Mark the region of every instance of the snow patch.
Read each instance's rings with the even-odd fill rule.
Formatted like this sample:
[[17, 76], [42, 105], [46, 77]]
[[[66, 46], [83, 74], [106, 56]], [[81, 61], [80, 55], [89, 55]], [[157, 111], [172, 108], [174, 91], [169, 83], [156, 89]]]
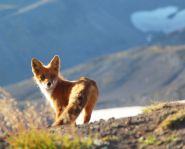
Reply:
[[[97, 121], [101, 119], [108, 120], [108, 119], [113, 117], [116, 118], [121, 118], [135, 116], [142, 113], [144, 107], [138, 106], [134, 106], [136, 107], [127, 107], [117, 108], [105, 109], [92, 111], [94, 112], [92, 113], [90, 122], [92, 122]], [[81, 113], [77, 120], [77, 124], [82, 124], [83, 120], [82, 114]]]
[[[99, 121], [100, 119], [107, 120], [111, 118], [122, 118], [136, 116], [143, 113], [143, 109], [147, 107], [144, 106], [131, 106], [133, 107], [128, 107], [112, 108], [108, 109], [94, 110], [91, 116], [91, 118], [90, 122]], [[83, 120], [83, 116], [81, 112], [77, 120], [77, 124], [82, 124]], [[168, 103], [178, 103], [185, 104], [185, 100], [178, 100], [176, 101], [172, 101]]]
[[167, 34], [185, 28], [185, 9], [181, 10], [177, 9], [179, 8], [175, 6], [167, 6], [169, 7], [158, 8], [154, 10], [146, 11], [142, 11], [136, 12], [131, 15], [131, 21], [134, 26], [138, 29], [143, 32], [161, 32]]

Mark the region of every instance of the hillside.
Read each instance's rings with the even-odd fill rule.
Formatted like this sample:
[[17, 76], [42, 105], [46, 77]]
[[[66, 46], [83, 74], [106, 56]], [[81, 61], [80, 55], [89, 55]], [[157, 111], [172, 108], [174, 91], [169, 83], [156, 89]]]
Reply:
[[[14, 131], [18, 133], [6, 133], [0, 134], [0, 148], [19, 148], [24, 146], [26, 148], [52, 148], [57, 147], [69, 149], [73, 149], [77, 148], [84, 149], [90, 148], [97, 149], [104, 148], [111, 149], [115, 148], [116, 149], [130, 148], [137, 149], [154, 149], [174, 148], [183, 149], [185, 145], [184, 134], [185, 136], [185, 128], [184, 124], [185, 120], [185, 105], [177, 103], [159, 103], [161, 104], [152, 105], [144, 109], [143, 113], [137, 116], [117, 119], [111, 118], [108, 120], [102, 120], [96, 121], [92, 123], [83, 125], [78, 125], [75, 127], [61, 126], [63, 127], [45, 129], [46, 124], [39, 121], [34, 122], [37, 125], [41, 123], [42, 129], [40, 127], [36, 126], [37, 129], [30, 129], [19, 131]], [[28, 118], [30, 117], [26, 114], [21, 113], [25, 116], [24, 119]], [[23, 124], [19, 121], [15, 121], [14, 126], [18, 123]], [[34, 121], [28, 121], [28, 124], [33, 124]], [[4, 124], [2, 120], [0, 124]], [[68, 140], [66, 136], [70, 136]], [[20, 115], [17, 115], [17, 120]], [[42, 119], [44, 117], [38, 117]], [[31, 119], [34, 120], [33, 116]], [[35, 113], [33, 110], [31, 112]], [[18, 112], [14, 113], [18, 114]]]
[[[163, 103], [146, 108], [144, 113], [134, 117], [116, 119], [112, 118], [107, 121], [102, 120], [86, 125], [82, 125], [78, 127], [78, 134], [91, 135], [95, 137], [99, 133], [99, 140], [104, 140], [95, 148], [100, 148], [105, 147], [109, 149], [115, 148], [116, 149], [130, 148], [145, 149], [153, 149], [176, 148], [183, 149], [185, 145], [184, 137], [185, 133], [185, 128], [184, 124], [185, 118], [185, 104], [176, 104]], [[61, 134], [67, 131], [65, 129], [61, 129]], [[55, 132], [59, 132], [58, 128]]]
[[[92, 78], [96, 80], [98, 84], [100, 91], [100, 97], [96, 108], [105, 108], [125, 106], [136, 105], [145, 105], [155, 101], [163, 100], [164, 101], [168, 101], [176, 99], [180, 99], [181, 100], [185, 98], [185, 46], [173, 46], [167, 47], [154, 46], [130, 50], [121, 52], [98, 58], [88, 63], [82, 64], [73, 68], [66, 70], [62, 73], [66, 79], [76, 79], [80, 76], [84, 75]], [[19, 100], [23, 101], [25, 100], [34, 101], [38, 102], [38, 98], [42, 102], [41, 98], [43, 98], [39, 90], [34, 83], [32, 79], [29, 79], [5, 88]]]
[[[62, 0], [22, 0], [16, 1], [6, 0], [1, 0], [0, 5], [0, 31], [1, 35], [0, 46], [0, 79], [0, 86], [3, 86], [18, 82], [31, 77], [30, 64], [31, 57], [36, 57], [47, 63], [55, 53], [61, 56], [63, 60], [63, 68], [68, 68], [87, 61], [94, 58], [119, 51], [125, 49], [158, 43], [161, 44], [184, 44], [184, 39], [183, 37], [185, 24], [184, 17], [185, 2], [181, 1], [168, 0], [168, 1], [145, 0], [135, 1], [135, 2], [128, 0], [121, 1], [103, 0], [99, 1], [99, 0], [88, 1], [84, 0], [70, 0], [66, 1]], [[158, 38], [163, 38], [163, 40], [158, 40]], [[175, 33], [175, 36], [171, 35]]]
[[0, 99], [9, 99], [13, 98], [11, 94], [4, 89], [5, 88], [0, 87]]

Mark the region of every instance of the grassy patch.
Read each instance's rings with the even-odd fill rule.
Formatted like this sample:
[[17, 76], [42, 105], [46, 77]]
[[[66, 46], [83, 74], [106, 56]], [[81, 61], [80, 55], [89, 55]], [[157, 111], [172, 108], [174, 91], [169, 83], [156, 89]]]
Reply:
[[0, 138], [5, 138], [5, 141], [9, 144], [8, 148], [12, 149], [16, 148], [23, 149], [56, 149], [60, 148], [65, 149], [86, 149], [92, 148], [93, 143], [91, 138], [85, 138], [82, 136], [78, 136], [76, 133], [72, 134], [68, 133], [67, 135], [63, 135], [59, 132], [60, 133], [54, 133], [50, 132], [47, 129], [48, 124], [53, 121], [53, 113], [48, 105], [45, 105], [45, 104], [37, 106], [33, 104], [29, 103], [23, 108], [20, 108], [17, 104], [16, 100], [14, 99], [2, 99], [4, 100], [0, 100]]
[[153, 104], [149, 106], [148, 106], [145, 108], [143, 110], [144, 113], [151, 113], [152, 112], [160, 109], [167, 105], [166, 103], [157, 103]]
[[155, 136], [149, 136], [146, 138], [142, 138], [144, 137], [139, 138], [139, 142], [140, 142], [145, 145], [152, 145], [158, 142], [157, 141], [157, 140]]
[[92, 140], [89, 138], [82, 138], [78, 136], [76, 136], [70, 137], [66, 135], [64, 136], [55, 133], [51, 133], [46, 130], [38, 130], [32, 129], [34, 130], [25, 131], [16, 135], [13, 135], [6, 139], [12, 149], [14, 148], [29, 149], [56, 149], [60, 148], [67, 149], [88, 149], [92, 148]]
[[158, 145], [167, 144], [169, 144], [178, 140], [179, 138], [175, 135], [170, 135], [170, 136], [162, 138], [162, 139], [157, 142]]
[[175, 135], [170, 135], [172, 136], [167, 137], [165, 141], [162, 142], [169, 144], [168, 143], [174, 142], [179, 138]]
[[140, 144], [141, 142], [143, 146], [154, 145], [154, 144], [159, 145], [164, 144], [168, 144], [172, 142], [174, 142], [179, 138], [175, 135], [170, 135], [169, 137], [165, 137], [161, 139], [163, 140], [157, 140], [155, 136], [149, 135], [151, 136], [149, 136], [145, 138], [143, 137], [139, 138], [138, 142], [139, 140]]
[[177, 136], [173, 135], [169, 136], [166, 140], [166, 144], [167, 143], [175, 142], [178, 138]]
[[102, 138], [102, 140], [107, 142], [112, 141], [118, 141], [119, 139], [117, 136], [113, 135], [111, 136], [106, 136]]
[[30, 129], [35, 128], [43, 128], [48, 126], [48, 122], [51, 121], [53, 121], [53, 117], [54, 115], [49, 106], [45, 104], [37, 106], [33, 104], [29, 103], [23, 108], [20, 108], [18, 105], [16, 100], [14, 99], [4, 99], [0, 100], [0, 129], [0, 135], [3, 133], [16, 133], [21, 131]]
[[174, 125], [183, 121], [185, 121], [185, 109], [182, 109], [180, 110], [176, 113], [167, 117], [164, 121], [161, 121], [163, 122], [159, 125], [158, 130], [163, 130], [169, 128], [173, 126], [176, 126]]

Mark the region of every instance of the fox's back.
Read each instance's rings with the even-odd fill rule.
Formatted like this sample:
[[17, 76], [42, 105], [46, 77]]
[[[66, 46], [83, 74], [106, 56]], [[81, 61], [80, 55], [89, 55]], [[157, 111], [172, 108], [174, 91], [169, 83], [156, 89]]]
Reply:
[[[73, 81], [63, 80], [63, 79], [59, 81], [52, 95], [54, 99], [67, 100], [72, 95], [70, 94], [77, 94], [77, 93], [82, 91], [83, 89], [84, 95], [86, 91], [87, 93], [90, 87], [96, 88], [95, 89], [98, 95], [98, 89], [95, 81], [90, 79], [86, 77], [80, 77], [79, 80]], [[66, 102], [67, 103], [69, 101], [66, 101]]]

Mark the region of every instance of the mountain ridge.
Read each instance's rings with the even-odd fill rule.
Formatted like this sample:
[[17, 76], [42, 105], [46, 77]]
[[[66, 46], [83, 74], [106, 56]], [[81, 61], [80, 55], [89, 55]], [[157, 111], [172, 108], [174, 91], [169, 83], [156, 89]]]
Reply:
[[[153, 102], [161, 100], [165, 101], [169, 101], [177, 99], [182, 100], [185, 96], [185, 77], [184, 79], [185, 71], [185, 46], [183, 45], [181, 46], [155, 46], [136, 49], [125, 51], [110, 55], [98, 58], [89, 62], [67, 70], [62, 73], [64, 77], [70, 80], [75, 80], [82, 76], [90, 77], [96, 81], [100, 90], [100, 95], [99, 100], [97, 104], [97, 109], [105, 108], [125, 106], [132, 106], [137, 105], [137, 106], [149, 104]], [[14, 96], [18, 99], [22, 101], [26, 99], [37, 101], [43, 99], [43, 97], [38, 89], [32, 79], [26, 80], [12, 86], [7, 86], [6, 89]]]
[[[171, 44], [184, 43], [183, 33], [176, 32], [175, 36], [152, 32], [143, 32], [136, 28], [132, 22], [131, 17], [133, 13], [138, 13], [146, 10], [151, 11], [159, 8], [164, 9], [170, 5], [182, 10], [185, 6], [184, 2], [171, 0], [167, 1], [154, 1], [141, 0], [143, 1], [133, 3], [128, 0], [114, 2], [110, 0], [101, 2], [97, 0], [90, 2], [83, 0], [76, 1], [72, 0], [66, 1], [59, 0], [47, 1], [29, 0], [31, 1], [21, 0], [15, 3], [9, 0], [0, 2], [0, 4], [3, 8], [0, 12], [1, 19], [0, 20], [0, 30], [1, 34], [0, 47], [0, 63], [3, 64], [0, 68], [0, 79], [0, 85], [4, 86], [15, 83], [32, 76], [30, 69], [30, 61], [32, 57], [36, 57], [44, 62], [48, 62], [57, 53], [63, 60], [63, 68], [66, 69], [81, 63], [87, 62], [90, 59], [109, 54], [139, 46], [141, 47], [150, 44], [155, 45], [155, 43], [163, 44]], [[11, 69], [11, 74], [7, 68]], [[30, 9], [34, 7], [36, 9]]]

